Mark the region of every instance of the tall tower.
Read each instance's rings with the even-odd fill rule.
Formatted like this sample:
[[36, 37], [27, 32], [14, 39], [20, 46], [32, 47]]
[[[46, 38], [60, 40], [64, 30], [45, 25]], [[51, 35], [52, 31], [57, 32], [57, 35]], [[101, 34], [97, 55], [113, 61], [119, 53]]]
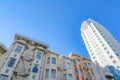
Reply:
[[[95, 63], [99, 64], [102, 68], [107, 68], [105, 67], [109, 68], [109, 69], [113, 75], [115, 77], [119, 75], [120, 74], [116, 74], [118, 73], [120, 69], [120, 45], [117, 41], [108, 30], [103, 27], [102, 25], [91, 19], [87, 19], [89, 20], [84, 21], [81, 26], [81, 34], [85, 44], [90, 56], [93, 63]], [[115, 79], [118, 80], [118, 78]], [[118, 72], [116, 72], [117, 70]]]

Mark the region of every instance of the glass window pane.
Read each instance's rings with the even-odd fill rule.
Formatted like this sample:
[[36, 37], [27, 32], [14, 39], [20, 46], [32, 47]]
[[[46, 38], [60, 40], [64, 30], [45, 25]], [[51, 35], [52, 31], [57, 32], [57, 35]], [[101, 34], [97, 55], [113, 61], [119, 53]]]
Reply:
[[14, 64], [16, 60], [15, 58], [11, 58], [8, 64], [8, 67], [12, 67]]
[[80, 75], [82, 76], [84, 74], [82, 70], [80, 70]]
[[74, 59], [73, 58], [73, 63], [76, 64], [76, 60]]
[[51, 76], [52, 78], [56, 78], [56, 70], [52, 69], [51, 70]]
[[78, 75], [79, 73], [77, 69], [75, 69], [75, 74]]
[[38, 66], [39, 65], [35, 64], [32, 71], [33, 73], [37, 73], [38, 71]]
[[16, 53], [20, 53], [22, 49], [22, 47], [21, 46], [17, 46], [15, 50]]
[[48, 57], [47, 60], [47, 64], [50, 64], [50, 57]]
[[73, 78], [72, 74], [69, 74], [69, 80], [73, 80]]
[[4, 75], [0, 75], [0, 80], [8, 80], [8, 76]]
[[52, 57], [52, 64], [56, 64], [56, 58]]
[[41, 53], [39, 52], [37, 52], [36, 57], [38, 59], [42, 58], [41, 57]]
[[63, 80], [67, 80], [67, 74], [64, 74], [63, 76]]
[[49, 78], [49, 69], [46, 69], [46, 71], [45, 75], [46, 73], [45, 78]]
[[72, 69], [72, 67], [71, 63], [67, 62], [68, 69]]

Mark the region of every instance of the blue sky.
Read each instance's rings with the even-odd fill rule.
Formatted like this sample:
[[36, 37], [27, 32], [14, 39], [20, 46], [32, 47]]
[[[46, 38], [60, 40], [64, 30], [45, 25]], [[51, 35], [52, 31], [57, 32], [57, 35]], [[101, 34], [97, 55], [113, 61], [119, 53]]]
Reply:
[[119, 6], [120, 2], [119, 0], [72, 0], [16, 0], [18, 1], [13, 0], [5, 1], [6, 0], [1, 0], [0, 3], [0, 42], [4, 43], [7, 47], [8, 49], [11, 44], [12, 44], [14, 37], [15, 33], [18, 33], [32, 38], [48, 44], [50, 47], [49, 49], [60, 53], [67, 56], [70, 52], [75, 52], [79, 54], [88, 58], [89, 58], [89, 56], [86, 49], [80, 34], [80, 26], [83, 21], [89, 18], [91, 18], [97, 21], [106, 27], [115, 37], [119, 42], [120, 40], [120, 4]]

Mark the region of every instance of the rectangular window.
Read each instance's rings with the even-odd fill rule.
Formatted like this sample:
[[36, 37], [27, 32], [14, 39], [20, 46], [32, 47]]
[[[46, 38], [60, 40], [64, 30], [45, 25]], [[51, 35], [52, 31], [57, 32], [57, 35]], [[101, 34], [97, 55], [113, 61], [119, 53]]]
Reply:
[[71, 63], [67, 62], [68, 69], [72, 69], [72, 67]]
[[50, 64], [50, 57], [48, 57], [47, 60], [47, 64]]
[[76, 60], [74, 59], [73, 58], [73, 63], [76, 64]]
[[78, 75], [79, 73], [77, 69], [75, 69], [75, 74]]
[[22, 47], [21, 46], [17, 46], [15, 50], [16, 53], [20, 53], [22, 51]]
[[80, 64], [81, 63], [79, 59], [77, 60], [77, 64]]
[[84, 75], [83, 71], [81, 70], [80, 69], [80, 74], [81, 76]]
[[49, 69], [46, 69], [45, 78], [49, 78]]
[[11, 58], [9, 62], [8, 63], [8, 67], [13, 67], [14, 64], [16, 60], [15, 58]]
[[41, 58], [41, 53], [39, 52], [36, 53], [36, 58], [39, 59]]
[[87, 63], [84, 63], [84, 67], [87, 68], [88, 68], [88, 67]]
[[0, 75], [0, 80], [8, 80], [8, 76], [4, 75]]
[[51, 76], [52, 78], [56, 78], [56, 70], [52, 69], [51, 70]]
[[63, 76], [63, 80], [67, 80], [67, 74], [64, 74]]
[[56, 58], [52, 57], [52, 64], [56, 64]]
[[73, 78], [72, 74], [69, 74], [69, 80], [73, 80]]
[[110, 58], [112, 59], [113, 57], [111, 54]]
[[32, 70], [33, 73], [38, 73], [38, 65], [36, 64], [34, 64], [34, 66]]

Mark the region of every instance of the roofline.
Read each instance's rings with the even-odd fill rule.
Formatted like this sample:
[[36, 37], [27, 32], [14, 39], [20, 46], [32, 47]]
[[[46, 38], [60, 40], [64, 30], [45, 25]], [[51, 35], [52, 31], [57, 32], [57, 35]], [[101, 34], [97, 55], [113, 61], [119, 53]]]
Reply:
[[44, 46], [49, 47], [49, 45], [45, 43], [35, 40], [29, 37], [24, 36], [20, 34], [16, 33], [14, 39], [15, 41], [15, 37], [19, 36], [20, 37], [27, 39], [36, 43], [41, 44]]
[[79, 56], [77, 57], [85, 58], [87, 60], [91, 61], [91, 60], [85, 57], [79, 55], [73, 52], [72, 51], [69, 55], [70, 58], [70, 55]]
[[5, 50], [3, 51], [7, 51], [7, 49], [4, 44], [0, 43], [0, 46]]

